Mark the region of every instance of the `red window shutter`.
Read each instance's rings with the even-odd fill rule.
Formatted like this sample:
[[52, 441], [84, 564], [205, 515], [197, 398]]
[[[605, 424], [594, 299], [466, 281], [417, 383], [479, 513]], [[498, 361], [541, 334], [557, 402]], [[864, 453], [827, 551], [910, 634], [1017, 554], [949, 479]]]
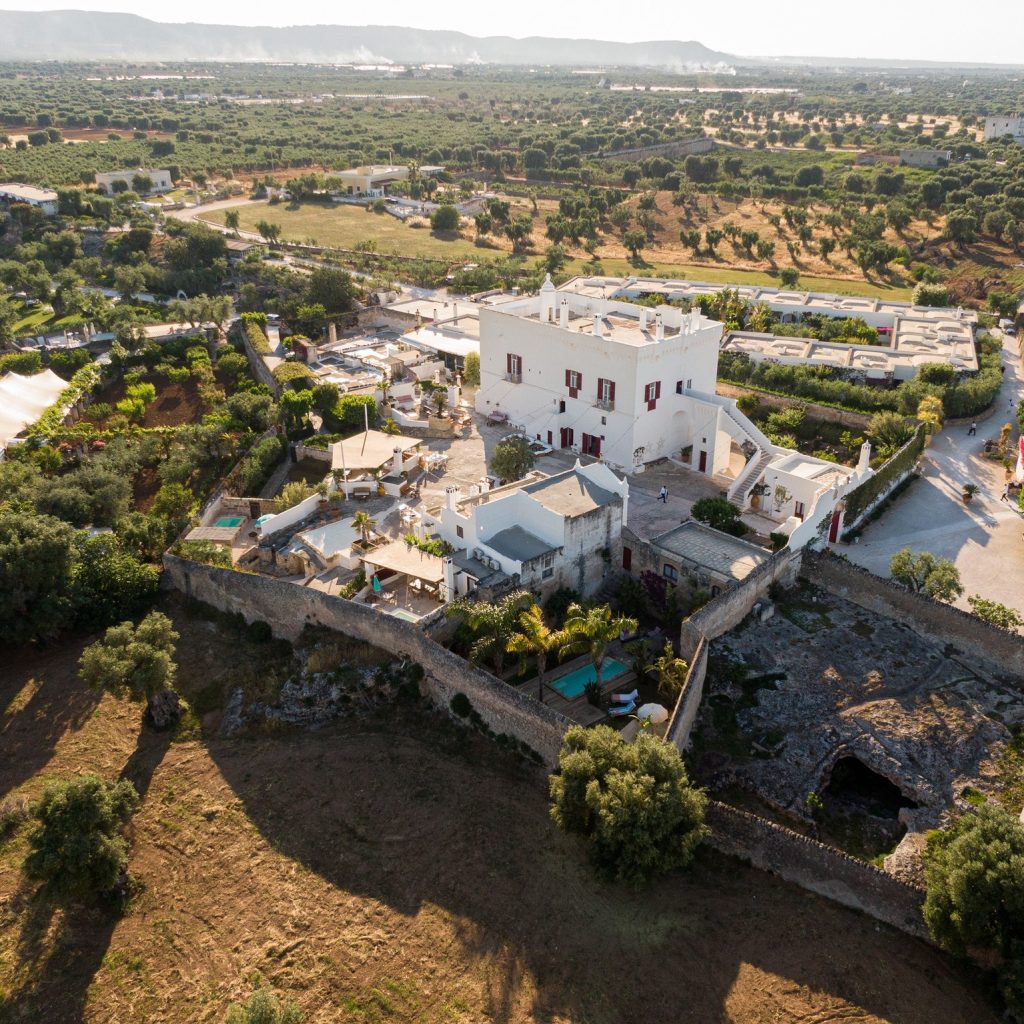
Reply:
[[614, 381], [609, 381], [609, 400], [614, 403], [615, 399], [615, 392], [616, 386]]
[[510, 374], [513, 372], [513, 353], [506, 353], [506, 372]]
[[655, 383], [655, 400], [660, 399], [661, 395], [661, 384], [660, 380]]
[[569, 369], [565, 369], [565, 386], [570, 388], [571, 384], [571, 372]]
[[588, 452], [589, 447], [590, 437], [587, 433], [582, 433], [582, 451], [584, 454]]

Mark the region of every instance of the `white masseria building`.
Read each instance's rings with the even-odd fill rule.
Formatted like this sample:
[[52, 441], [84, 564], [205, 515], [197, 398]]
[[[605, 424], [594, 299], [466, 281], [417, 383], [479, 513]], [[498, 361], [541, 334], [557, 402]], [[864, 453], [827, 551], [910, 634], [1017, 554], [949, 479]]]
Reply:
[[767, 490], [760, 510], [800, 544], [821, 525], [825, 515], [837, 509], [829, 533], [833, 538], [841, 528], [841, 497], [871, 474], [867, 445], [855, 470], [775, 446], [731, 400], [715, 394], [718, 354], [723, 324], [667, 304], [655, 309], [605, 298], [599, 289], [580, 289], [578, 281], [559, 291], [548, 278], [537, 296], [515, 298], [479, 309], [481, 384], [475, 403], [478, 414], [506, 420], [515, 429], [559, 448], [595, 457], [621, 473], [641, 473], [648, 462], [668, 458], [721, 481], [730, 501], [748, 509], [752, 490], [759, 483]]

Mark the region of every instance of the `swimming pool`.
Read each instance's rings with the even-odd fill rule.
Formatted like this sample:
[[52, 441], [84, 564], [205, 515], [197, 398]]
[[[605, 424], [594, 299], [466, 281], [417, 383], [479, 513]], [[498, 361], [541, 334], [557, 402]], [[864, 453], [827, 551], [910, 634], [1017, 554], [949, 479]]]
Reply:
[[213, 523], [214, 528], [236, 528], [243, 522], [244, 516], [222, 516]]
[[[588, 684], [596, 680], [595, 668], [592, 663], [582, 666], [550, 682], [550, 686], [568, 699], [572, 699], [581, 695]], [[603, 664], [602, 681], [609, 681], [626, 673], [629, 669], [625, 664], [613, 658], [607, 658]]]

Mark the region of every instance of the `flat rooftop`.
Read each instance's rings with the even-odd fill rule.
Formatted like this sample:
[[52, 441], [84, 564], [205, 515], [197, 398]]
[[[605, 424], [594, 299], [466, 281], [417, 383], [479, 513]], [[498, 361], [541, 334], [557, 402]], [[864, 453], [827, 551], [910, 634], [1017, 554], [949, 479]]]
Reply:
[[820, 312], [835, 316], [854, 316], [880, 313], [895, 316], [909, 316], [931, 320], [957, 321], [970, 324], [977, 324], [977, 312], [950, 307], [925, 307], [895, 300], [785, 289], [755, 285], [721, 283], [655, 278], [595, 276], [575, 278], [561, 285], [559, 290], [587, 296], [608, 298], [633, 297], [643, 294], [665, 296], [666, 300], [675, 299], [692, 299], [701, 294], [716, 294], [726, 290], [736, 291], [742, 299], [752, 302], [765, 302], [770, 306], [795, 311], [805, 306], [807, 311]]
[[365, 165], [334, 172], [334, 176], [380, 176], [408, 171], [408, 167], [404, 165]]
[[57, 201], [58, 195], [56, 191], [22, 183], [0, 183], [0, 195], [32, 202]]
[[498, 553], [516, 561], [525, 562], [557, 550], [548, 543], [517, 524], [498, 532], [484, 542]]
[[758, 546], [715, 530], [699, 522], [690, 520], [651, 540], [652, 545], [668, 555], [673, 555], [694, 566], [738, 582], [743, 580], [770, 557], [770, 553]]
[[521, 488], [524, 493], [528, 494], [546, 508], [561, 515], [572, 517], [583, 515], [620, 499], [619, 495], [599, 486], [584, 476], [572, 469], [536, 482], [527, 484]]

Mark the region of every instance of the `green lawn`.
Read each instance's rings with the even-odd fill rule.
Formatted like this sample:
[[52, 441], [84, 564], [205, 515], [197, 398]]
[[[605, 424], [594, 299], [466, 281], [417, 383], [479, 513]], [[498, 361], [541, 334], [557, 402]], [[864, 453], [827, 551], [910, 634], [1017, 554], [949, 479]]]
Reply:
[[[378, 253], [428, 257], [452, 261], [469, 260], [478, 261], [486, 257], [493, 251], [475, 246], [473, 242], [465, 239], [439, 237], [426, 228], [413, 228], [390, 215], [373, 213], [362, 207], [343, 204], [303, 204], [296, 207], [283, 204], [258, 203], [237, 208], [240, 229], [255, 232], [257, 222], [264, 220], [281, 225], [282, 240], [315, 244], [342, 249], [353, 249], [360, 243], [372, 240]], [[210, 211], [206, 219], [223, 224], [227, 210]]]
[[13, 326], [13, 331], [16, 337], [49, 333], [60, 330], [66, 327], [80, 322], [80, 318], [73, 316], [58, 317], [46, 304], [28, 309], [21, 302], [20, 311], [23, 315]]
[[[259, 203], [237, 207], [240, 229], [255, 232], [257, 222], [264, 220], [281, 225], [282, 240], [315, 244], [348, 250], [371, 240], [379, 253], [438, 258], [455, 263], [462, 260], [476, 262], [507, 254], [503, 251], [477, 246], [469, 239], [439, 237], [425, 228], [413, 228], [389, 215], [373, 213], [362, 207], [339, 204], [303, 204], [298, 206]], [[610, 276], [627, 276], [640, 273], [653, 277], [671, 277], [721, 283], [779, 285], [778, 277], [765, 272], [715, 268], [696, 264], [659, 262], [652, 251], [649, 266], [639, 271], [623, 258], [602, 259], [603, 271]], [[868, 281], [855, 281], [801, 275], [799, 287], [810, 290], [862, 296], [873, 296], [910, 300], [912, 289]], [[205, 218], [223, 224], [227, 210], [210, 211]], [[584, 261], [578, 258], [567, 265], [567, 272], [580, 272]]]

